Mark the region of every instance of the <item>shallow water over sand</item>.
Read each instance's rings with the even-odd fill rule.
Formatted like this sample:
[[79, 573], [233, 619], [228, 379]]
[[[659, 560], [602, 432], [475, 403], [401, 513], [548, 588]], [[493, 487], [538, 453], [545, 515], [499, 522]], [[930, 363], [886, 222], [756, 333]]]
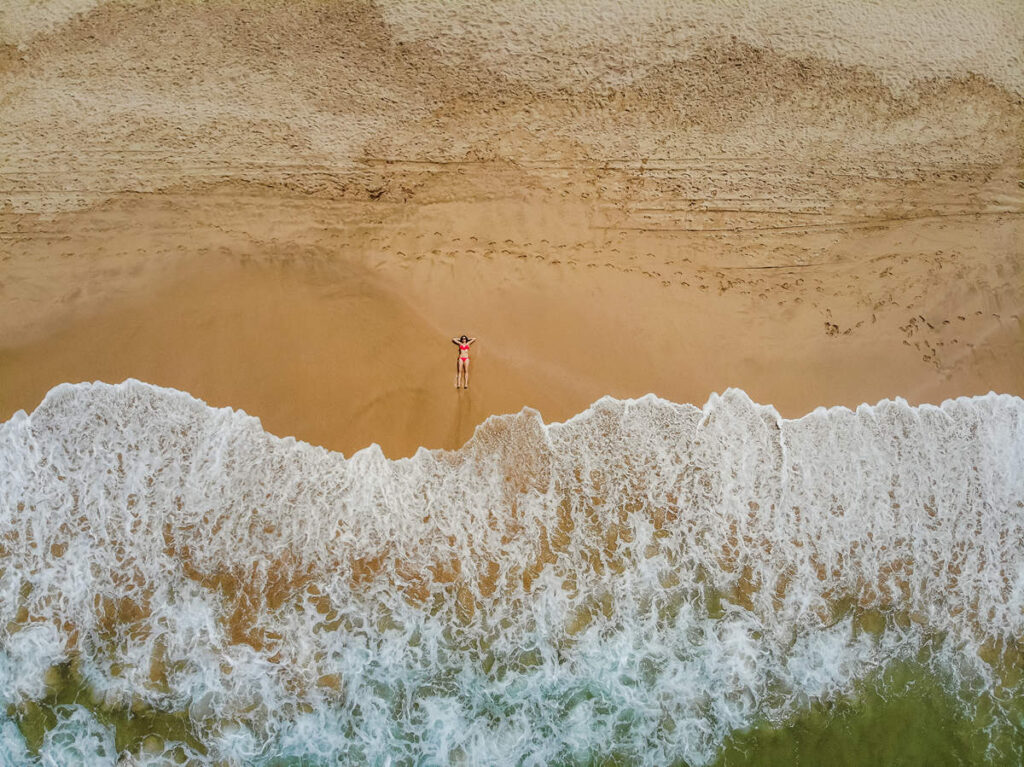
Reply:
[[901, 401], [814, 413], [789, 421], [735, 389], [699, 408], [655, 399], [601, 400], [567, 423], [546, 425], [532, 412], [489, 419], [463, 449], [389, 461], [374, 447], [349, 457], [265, 433], [257, 420], [232, 410], [214, 410], [186, 394], [133, 382], [57, 387], [31, 416], [18, 414], [0, 428], [0, 683], [6, 715], [0, 727], [0, 762], [109, 764], [128, 751], [141, 763], [254, 764], [734, 764], [809, 761], [857, 764], [1018, 763], [1023, 757], [1020, 644], [1024, 631], [1024, 400], [995, 394], [912, 408]]

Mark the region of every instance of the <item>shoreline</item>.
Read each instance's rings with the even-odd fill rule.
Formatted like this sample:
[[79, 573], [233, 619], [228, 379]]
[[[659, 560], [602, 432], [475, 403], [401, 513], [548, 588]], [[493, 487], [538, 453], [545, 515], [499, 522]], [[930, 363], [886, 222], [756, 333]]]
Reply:
[[[433, 206], [431, 216], [471, 221], [442, 251], [439, 237], [416, 246], [416, 235], [434, 224], [416, 220], [385, 233], [392, 241], [343, 245], [339, 238], [359, 239], [360, 218], [342, 232], [329, 232], [316, 222], [329, 214], [330, 203], [310, 204], [304, 221], [270, 197], [253, 204], [268, 220], [257, 227], [253, 208], [228, 199], [218, 220], [200, 203], [175, 204], [155, 197], [108, 206], [105, 223], [177, 220], [177, 230], [163, 237], [164, 260], [145, 253], [116, 254], [89, 229], [96, 212], [71, 213], [57, 223], [70, 233], [76, 253], [0, 313], [0, 324], [17, 343], [0, 350], [0, 419], [34, 407], [56, 383], [134, 378], [192, 393], [215, 406], [233, 406], [260, 417], [268, 431], [349, 453], [376, 441], [390, 458], [409, 455], [419, 447], [454, 449], [489, 415], [535, 408], [548, 421], [563, 421], [605, 395], [628, 399], [650, 393], [675, 402], [705, 402], [710, 393], [736, 386], [788, 417], [835, 405], [850, 407], [898, 396], [913, 404], [988, 393], [1024, 394], [1024, 303], [1012, 280], [987, 292], [975, 289], [1021, 268], [1011, 248], [1003, 259], [990, 259], [990, 243], [1024, 235], [1024, 222], [1012, 215], [959, 224], [919, 222], [888, 224], [867, 236], [849, 232], [801, 267], [762, 263], [740, 271], [715, 264], [734, 242], [685, 250], [638, 235], [578, 245], [571, 208], [564, 208], [564, 225], [518, 235], [519, 245], [480, 243], [475, 202]], [[470, 390], [453, 391], [455, 356], [448, 338], [464, 331], [482, 339], [474, 346]], [[287, 215], [301, 245], [289, 253], [272, 241], [277, 215]], [[906, 238], [919, 243], [915, 251], [890, 252], [891, 242]], [[31, 317], [30, 332], [17, 339], [16, 322]], [[373, 204], [363, 205], [362, 221], [372, 215]], [[943, 248], [933, 245], [940, 226]]]
[[681, 408], [706, 413], [723, 403], [738, 399], [758, 410], [766, 410], [775, 414], [781, 422], [793, 423], [816, 417], [856, 416], [862, 409], [874, 411], [892, 406], [914, 410], [943, 410], [951, 406], [968, 406], [979, 400], [1024, 399], [1021, 395], [992, 391], [981, 394], [957, 395], [938, 401], [910, 402], [898, 395], [873, 402], [863, 402], [852, 407], [844, 405], [821, 405], [798, 415], [781, 414], [773, 404], [755, 400], [741, 388], [731, 387], [721, 392], [711, 392], [704, 403], [671, 401], [651, 392], [634, 397], [624, 398], [603, 395], [579, 411], [562, 420], [548, 420], [534, 408], [526, 405], [518, 412], [491, 413], [473, 427], [467, 440], [454, 448], [419, 446], [408, 455], [388, 456], [379, 443], [372, 442], [352, 453], [346, 453], [308, 442], [293, 435], [280, 435], [267, 430], [259, 416], [229, 405], [214, 405], [189, 392], [130, 378], [117, 382], [95, 381], [67, 382], [58, 384], [48, 391], [34, 409], [16, 411], [0, 423], [0, 427], [10, 423], [18, 416], [32, 419], [37, 411], [45, 410], [49, 398], [67, 396], [71, 390], [100, 388], [119, 389], [127, 387], [140, 387], [160, 395], [169, 395], [211, 411], [227, 411], [228, 415], [253, 420], [264, 435], [275, 441], [296, 443], [312, 449], [324, 450], [348, 460], [365, 451], [379, 450], [387, 461], [412, 459], [419, 452], [462, 452], [473, 439], [481, 427], [485, 428], [492, 419], [498, 420], [536, 417], [543, 428], [566, 428], [593, 415], [604, 404], [628, 408], [636, 406]]

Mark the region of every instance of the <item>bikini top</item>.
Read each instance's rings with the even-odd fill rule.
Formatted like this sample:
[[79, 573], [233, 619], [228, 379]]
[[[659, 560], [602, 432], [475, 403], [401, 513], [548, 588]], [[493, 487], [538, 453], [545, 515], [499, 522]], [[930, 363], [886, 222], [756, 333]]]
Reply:
[[460, 344], [459, 345], [459, 349], [462, 350], [468, 350], [469, 348], [469, 344], [464, 344], [466, 345]]

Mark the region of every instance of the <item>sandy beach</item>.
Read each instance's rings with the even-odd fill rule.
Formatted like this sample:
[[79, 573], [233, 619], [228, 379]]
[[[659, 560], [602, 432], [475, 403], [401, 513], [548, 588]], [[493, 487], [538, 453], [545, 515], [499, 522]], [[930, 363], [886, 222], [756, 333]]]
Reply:
[[[318, 3], [14, 3], [0, 31], [0, 420], [33, 407], [58, 382], [137, 378], [257, 415], [268, 431], [350, 453], [376, 441], [390, 457], [411, 455], [419, 446], [457, 448], [488, 415], [535, 407], [548, 422], [568, 419], [605, 394], [625, 399], [649, 393], [698, 405], [731, 386], [793, 418], [817, 408], [903, 397], [913, 404], [991, 391], [1024, 395], [1024, 78], [1018, 57], [1024, 18], [1014, 3], [974, 3], [968, 14], [925, 2], [898, 11], [854, 3], [840, 20], [816, 4], [775, 4], [772, 12], [741, 17], [694, 4], [674, 7], [594, 5], [591, 17], [545, 15], [528, 4], [504, 3], [483, 21], [464, 8]], [[474, 335], [471, 389], [454, 390], [455, 334]]]
[[[54, 765], [576, 765], [731, 767], [1024, 764], [1024, 4], [1019, 0], [579, 0], [203, 0], [3, 0], [0, 4], [0, 765]], [[473, 335], [470, 389], [455, 389], [455, 335]]]

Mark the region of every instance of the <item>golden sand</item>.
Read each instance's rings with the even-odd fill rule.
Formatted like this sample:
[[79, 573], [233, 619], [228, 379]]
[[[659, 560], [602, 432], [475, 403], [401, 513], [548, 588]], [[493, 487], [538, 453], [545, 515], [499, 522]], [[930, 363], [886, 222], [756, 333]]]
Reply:
[[[549, 421], [567, 419], [604, 394], [699, 403], [733, 385], [788, 415], [900, 396], [914, 403], [995, 391], [1024, 395], [1024, 168], [1024, 77], [1013, 63], [1024, 20], [1012, 3], [978, 3], [952, 14], [929, 2], [893, 9], [858, 3], [840, 13], [812, 3], [776, 3], [764, 14], [640, 3], [623, 19], [620, 3], [592, 4], [593, 20], [549, 18], [529, 4], [509, 3], [475, 26], [461, 6], [422, 12], [402, 3], [35, 4], [22, 9], [0, 49], [0, 420], [35, 405], [58, 382], [138, 378], [258, 415], [268, 431], [350, 452], [377, 441], [389, 456], [408, 455], [419, 446], [457, 448], [487, 415], [534, 407]], [[448, 339], [463, 332], [476, 337], [470, 391], [454, 390], [455, 349]], [[906, 41], [871, 54], [872, 28]]]

